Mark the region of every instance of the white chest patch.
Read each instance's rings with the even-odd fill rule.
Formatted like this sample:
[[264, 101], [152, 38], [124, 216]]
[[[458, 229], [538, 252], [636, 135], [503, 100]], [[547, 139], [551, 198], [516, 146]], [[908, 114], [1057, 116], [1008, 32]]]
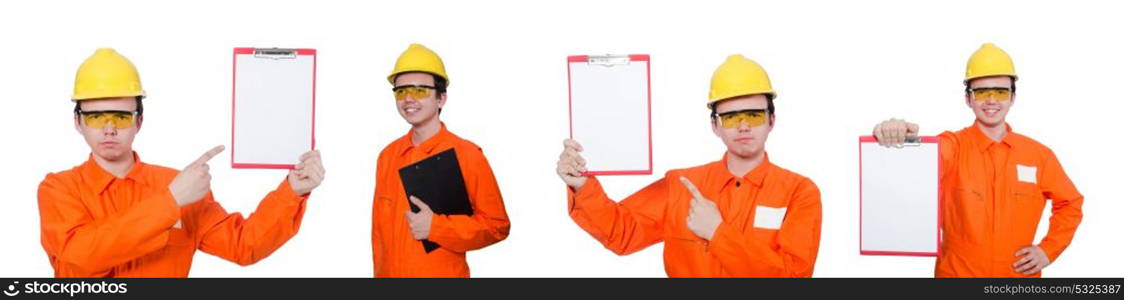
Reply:
[[787, 211], [787, 207], [783, 207], [777, 208], [757, 205], [756, 208], [756, 214], [754, 220], [754, 227], [758, 228], [771, 229], [775, 230], [780, 229]]
[[1032, 183], [1036, 183], [1037, 168], [1033, 166], [1016, 165], [1017, 175], [1019, 181], [1024, 182]]

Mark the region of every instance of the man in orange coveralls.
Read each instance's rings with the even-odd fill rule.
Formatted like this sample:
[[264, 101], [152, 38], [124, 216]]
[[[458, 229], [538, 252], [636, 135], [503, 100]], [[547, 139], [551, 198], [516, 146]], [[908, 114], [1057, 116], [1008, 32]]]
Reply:
[[[392, 85], [398, 112], [412, 127], [408, 133], [392, 142], [381, 151], [378, 157], [372, 219], [372, 242], [374, 277], [467, 277], [471, 274], [466, 261], [466, 252], [483, 248], [505, 239], [508, 235], [510, 225], [495, 177], [480, 147], [451, 133], [440, 120], [439, 116], [447, 98], [446, 89], [449, 83], [442, 60], [433, 51], [419, 44], [411, 44], [398, 59], [388, 79]], [[398, 172], [400, 168], [442, 152], [451, 148], [455, 150], [473, 212], [472, 216], [436, 214], [420, 199], [406, 194]], [[421, 240], [432, 241], [441, 247], [427, 254]], [[410, 202], [419, 207], [419, 213], [410, 212]]]
[[[965, 105], [975, 113], [975, 124], [955, 132], [946, 131], [939, 135], [940, 142], [943, 230], [942, 247], [936, 263], [935, 272], [936, 277], [1041, 277], [1041, 270], [1053, 262], [1070, 243], [1081, 220], [1083, 197], [1069, 179], [1051, 149], [1012, 130], [1004, 120], [1015, 100], [1015, 82], [1018, 78], [1009, 54], [987, 42], [969, 58], [965, 79]], [[891, 118], [875, 126], [873, 133], [883, 146], [900, 146], [906, 139], [918, 137], [919, 125]], [[1048, 234], [1036, 245], [1033, 241], [1047, 198], [1052, 200], [1052, 212]]]
[[72, 169], [47, 175], [38, 190], [41, 224], [41, 242], [58, 277], [187, 277], [196, 248], [242, 265], [249, 265], [266, 257], [293, 236], [299, 228], [309, 193], [320, 184], [324, 175], [318, 152], [313, 150], [301, 156], [299, 164], [275, 190], [268, 194], [250, 218], [228, 213], [214, 200], [210, 190], [209, 160], [223, 150], [222, 146], [215, 147], [181, 171], [141, 162], [131, 145], [142, 124], [144, 92], [136, 69], [132, 63], [112, 49], [99, 49], [82, 64], [77, 73], [72, 100], [76, 103], [74, 114], [75, 129], [84, 137], [91, 150], [88, 161]]
[[755, 62], [740, 55], [731, 55], [712, 76], [708, 105], [711, 110], [712, 131], [728, 148], [722, 160], [695, 167], [668, 171], [664, 177], [618, 203], [608, 198], [597, 178], [584, 176], [586, 161], [579, 155], [583, 147], [576, 141], [567, 139], [555, 171], [567, 185], [569, 214], [576, 223], [610, 250], [620, 255], [631, 254], [663, 240], [665, 269], [670, 277], [811, 277], [817, 255], [821, 222], [820, 191], [810, 179], [772, 164], [764, 150], [766, 140], [776, 121], [773, 99], [776, 95], [765, 70]]

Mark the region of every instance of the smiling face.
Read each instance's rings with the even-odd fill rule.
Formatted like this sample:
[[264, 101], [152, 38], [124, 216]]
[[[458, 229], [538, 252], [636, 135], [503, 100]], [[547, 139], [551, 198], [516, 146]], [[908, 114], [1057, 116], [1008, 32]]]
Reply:
[[[438, 119], [438, 110], [444, 105], [446, 98], [444, 93], [438, 95], [437, 91], [433, 89], [428, 89], [430, 95], [416, 100], [413, 95], [407, 95], [405, 99], [400, 101], [396, 101], [399, 114], [412, 126], [419, 126]], [[421, 72], [408, 72], [395, 76], [394, 83], [394, 87], [415, 86], [422, 86], [435, 87], [434, 75]]]
[[[766, 122], [757, 126], [751, 126], [742, 121], [736, 128], [723, 128], [720, 118], [712, 121], [712, 129], [715, 135], [719, 137], [727, 147], [729, 154], [744, 158], [751, 158], [763, 154], [764, 146], [770, 132], [775, 123], [775, 116], [769, 113]], [[769, 107], [766, 95], [758, 94], [722, 100], [716, 104], [715, 109], [718, 115], [725, 113], [746, 110], [756, 109], [765, 110]]]
[[[972, 93], [967, 93], [965, 97], [966, 104], [971, 108], [976, 117], [977, 122], [988, 127], [995, 127], [1005, 124], [1005, 118], [1015, 100], [1015, 94], [1011, 93], [1009, 101], [997, 101], [993, 99], [981, 99], [985, 101], [978, 101], [973, 97]], [[1012, 89], [1014, 83], [1011, 77], [1005, 76], [993, 76], [974, 79], [969, 82], [969, 89], [1000, 88]]]
[[[132, 152], [132, 146], [135, 135], [139, 132], [142, 118], [138, 116], [136, 120], [132, 125], [125, 128], [117, 128], [111, 124], [99, 124], [101, 129], [90, 128], [82, 116], [75, 116], [75, 128], [84, 138], [94, 155], [106, 161], [118, 161], [131, 158]], [[124, 97], [122, 98], [84, 100], [79, 102], [80, 109], [85, 112], [108, 111], [137, 111], [137, 100], [133, 97]]]

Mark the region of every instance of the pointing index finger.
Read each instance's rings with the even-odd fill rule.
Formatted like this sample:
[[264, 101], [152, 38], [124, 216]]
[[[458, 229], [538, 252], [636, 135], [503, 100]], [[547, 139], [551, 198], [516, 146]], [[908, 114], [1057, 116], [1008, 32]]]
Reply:
[[703, 197], [699, 191], [691, 181], [690, 181], [686, 178], [682, 176], [680, 176], [680, 180], [692, 195], [695, 198], [699, 199], [703, 199], [706, 197]]
[[199, 165], [205, 163], [224, 150], [226, 146], [220, 145], [211, 149], [205, 153], [199, 158], [190, 165], [189, 166]]

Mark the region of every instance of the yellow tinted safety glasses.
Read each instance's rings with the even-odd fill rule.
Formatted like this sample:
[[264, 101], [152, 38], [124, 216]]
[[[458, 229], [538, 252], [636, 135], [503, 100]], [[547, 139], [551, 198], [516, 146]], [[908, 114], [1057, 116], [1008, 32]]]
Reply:
[[413, 85], [405, 85], [403, 86], [398, 86], [393, 88], [394, 95], [397, 101], [402, 101], [406, 100], [408, 95], [415, 100], [425, 99], [429, 97], [437, 88], [433, 86]]
[[743, 122], [749, 126], [752, 127], [760, 126], [766, 122], [768, 114], [766, 109], [745, 109], [747, 110], [742, 110], [720, 113], [716, 114], [722, 127], [730, 129], [738, 128]]
[[132, 127], [135, 123], [137, 112], [133, 111], [78, 111], [79, 114], [85, 126], [92, 129], [104, 129], [107, 125], [117, 129], [122, 129]]
[[970, 90], [974, 100], [978, 102], [985, 102], [989, 100], [993, 100], [997, 102], [1005, 102], [1011, 100], [1012, 90], [1006, 87], [987, 87], [985, 88], [976, 88]]

